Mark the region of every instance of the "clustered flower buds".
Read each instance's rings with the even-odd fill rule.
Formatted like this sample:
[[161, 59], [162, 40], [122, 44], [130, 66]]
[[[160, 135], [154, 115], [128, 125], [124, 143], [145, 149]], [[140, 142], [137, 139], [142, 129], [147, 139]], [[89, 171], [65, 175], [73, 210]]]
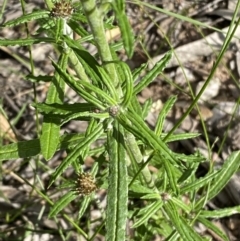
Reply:
[[70, 1], [62, 0], [60, 1], [55, 3], [54, 6], [51, 11], [51, 16], [61, 18], [68, 18], [73, 12], [73, 8]]
[[95, 181], [94, 179], [90, 173], [79, 173], [78, 176], [78, 178], [76, 182], [76, 186], [75, 191], [79, 194], [85, 195], [89, 195], [93, 192], [97, 190], [97, 186]]

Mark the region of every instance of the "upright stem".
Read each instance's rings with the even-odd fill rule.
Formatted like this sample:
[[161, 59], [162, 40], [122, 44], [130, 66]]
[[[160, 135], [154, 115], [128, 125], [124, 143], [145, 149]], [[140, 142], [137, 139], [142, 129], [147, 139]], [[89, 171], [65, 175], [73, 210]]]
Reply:
[[120, 95], [121, 95], [121, 91], [119, 88], [119, 82], [117, 74], [114, 63], [112, 63], [113, 59], [111, 53], [106, 37], [103, 22], [103, 16], [99, 10], [98, 8], [95, 0], [81, 0], [82, 6], [89, 23], [93, 35], [95, 40], [97, 49], [100, 56], [101, 60], [105, 67], [108, 73], [111, 77], [115, 87], [118, 89]]
[[[142, 154], [135, 139], [134, 135], [128, 132], [125, 132], [125, 140], [127, 147], [133, 156], [134, 156], [139, 168], [140, 167], [144, 164], [144, 159]], [[143, 178], [143, 181], [140, 175], [140, 180], [142, 183], [142, 185], [146, 185], [150, 188], [154, 188], [154, 182], [152, 178], [152, 176], [147, 165], [142, 169], [141, 173]], [[132, 163], [132, 167], [134, 171], [136, 171], [138, 170], [135, 170], [134, 163]], [[134, 174], [136, 174], [135, 172]]]

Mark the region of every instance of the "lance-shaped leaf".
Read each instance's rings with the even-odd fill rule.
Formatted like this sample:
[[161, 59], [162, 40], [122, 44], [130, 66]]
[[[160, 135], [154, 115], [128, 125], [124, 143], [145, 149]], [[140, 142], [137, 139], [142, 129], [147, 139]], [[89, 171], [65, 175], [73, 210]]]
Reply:
[[206, 219], [202, 217], [198, 217], [197, 220], [204, 225], [207, 229], [211, 230], [221, 238], [221, 240], [227, 241], [231, 241], [230, 240], [224, 232], [219, 228], [215, 225], [214, 224], [213, 222]]
[[167, 115], [172, 108], [177, 99], [176, 96], [171, 96], [164, 105], [159, 114], [155, 127], [155, 132], [157, 136], [160, 136], [162, 132], [164, 121], [165, 120]]
[[156, 201], [152, 203], [146, 207], [140, 210], [139, 215], [141, 215], [141, 219], [140, 217], [137, 222], [135, 222], [132, 228], [134, 228], [138, 227], [143, 224], [147, 222], [148, 222], [149, 219], [162, 207], [163, 203], [161, 200], [157, 200], [159, 201]]
[[107, 231], [106, 236], [106, 241], [120, 241], [125, 240], [125, 235], [127, 215], [128, 211], [127, 207], [128, 195], [127, 169], [125, 153], [124, 145], [123, 128], [119, 124], [115, 122], [113, 129], [108, 132], [108, 139], [109, 161], [109, 171], [108, 190], [107, 205], [106, 228]]
[[117, 63], [122, 67], [118, 70], [121, 71], [121, 76], [122, 80], [121, 81], [124, 88], [124, 93], [123, 100], [121, 104], [122, 108], [127, 107], [132, 99], [133, 95], [133, 83], [132, 74], [130, 69], [128, 65], [122, 62], [119, 62], [121, 63]]
[[67, 115], [79, 112], [85, 112], [89, 111], [91, 112], [95, 110], [95, 106], [91, 104], [85, 103], [84, 103], [65, 104], [61, 104], [55, 103], [51, 104], [41, 103], [37, 103], [32, 105], [35, 107], [37, 107], [39, 112], [42, 112], [46, 114], [63, 115]]
[[234, 206], [236, 207], [225, 208], [217, 210], [213, 210], [211, 211], [205, 210], [201, 211], [200, 216], [201, 217], [206, 218], [210, 218], [219, 219], [224, 217], [228, 217], [233, 215], [235, 214], [239, 214], [240, 212], [240, 206]]
[[38, 10], [36, 11], [35, 11], [31, 13], [24, 15], [16, 19], [12, 20], [9, 21], [3, 24], [4, 27], [11, 27], [16, 26], [20, 24], [21, 24], [34, 20], [44, 18], [49, 18], [49, 16], [50, 12], [45, 10]]
[[165, 157], [160, 155], [160, 154], [159, 152], [159, 157], [163, 163], [165, 171], [166, 171], [168, 179], [168, 181], [174, 193], [178, 193], [179, 190], [178, 190], [176, 174], [175, 173], [175, 167], [172, 165], [171, 164], [166, 158], [165, 160]]
[[43, 42], [48, 43], [55, 43], [55, 39], [51, 38], [48, 38], [40, 37], [38, 38], [34, 38], [18, 39], [14, 40], [6, 39], [0, 39], [0, 46], [13, 46], [17, 45], [22, 46], [27, 46]]
[[135, 95], [139, 93], [140, 92], [154, 80], [155, 80], [158, 75], [162, 72], [167, 65], [170, 60], [172, 56], [172, 52], [170, 51], [157, 63], [156, 64], [140, 81], [135, 87], [134, 89], [134, 93]]
[[115, 117], [120, 121], [120, 122], [123, 126], [131, 132], [135, 134], [145, 142], [143, 143], [149, 143], [155, 150], [159, 150], [159, 152], [162, 155], [173, 164], [176, 164], [176, 160], [171, 151], [162, 140], [158, 137], [157, 137], [155, 133], [149, 129], [144, 121], [135, 113], [130, 112], [126, 112], [125, 114], [121, 113]]
[[60, 211], [66, 207], [69, 203], [75, 199], [76, 199], [77, 195], [72, 192], [73, 191], [69, 192], [68, 192], [57, 201], [52, 208], [48, 216], [49, 216], [49, 218], [56, 216]]
[[[58, 117], [49, 116], [45, 115], [42, 127], [42, 133], [40, 137], [40, 139], [41, 151], [45, 159], [48, 160], [53, 156], [56, 151], [59, 142], [60, 132], [60, 125], [61, 121]], [[55, 77], [51, 83], [47, 96], [46, 103], [49, 104], [56, 103], [60, 104], [63, 102], [64, 98], [64, 88], [65, 84], [60, 75], [56, 72]], [[64, 69], [66, 69], [68, 56], [66, 54], [62, 54], [61, 59], [60, 57], [59, 65]]]
[[115, 12], [116, 17], [120, 29], [124, 47], [126, 51], [128, 57], [131, 58], [133, 53], [134, 40], [132, 28], [131, 27], [126, 14], [125, 11], [125, 0], [115, 0], [117, 1], [112, 1], [113, 9]]
[[186, 222], [184, 218], [180, 217], [180, 216], [176, 207], [173, 201], [169, 199], [163, 207], [164, 211], [166, 212], [174, 227], [183, 240], [187, 240], [202, 241], [201, 237], [195, 232], [194, 231], [190, 225]]
[[[210, 189], [208, 193], [208, 200], [209, 200], [216, 196], [227, 184], [232, 176], [238, 169], [240, 165], [240, 151], [236, 151], [231, 154], [224, 163], [220, 170], [212, 181], [211, 186], [210, 184]], [[196, 208], [200, 208], [203, 204], [205, 201], [204, 197], [200, 199], [196, 205]]]
[[59, 18], [57, 18], [56, 21], [55, 29], [54, 33], [55, 37], [55, 40], [57, 43], [60, 37], [63, 33], [63, 31], [65, 23], [65, 19]]
[[60, 66], [53, 62], [52, 63], [53, 65], [57, 71], [68, 85], [74, 90], [81, 96], [86, 100], [102, 110], [106, 109], [106, 107], [104, 107], [104, 105], [100, 99], [93, 95], [94, 92], [98, 95], [104, 100], [104, 99], [109, 103], [112, 105], [116, 105], [116, 101], [114, 100], [103, 91], [100, 89], [90, 84], [83, 80], [79, 81], [76, 80], [72, 78], [72, 76], [68, 74], [60, 68]]

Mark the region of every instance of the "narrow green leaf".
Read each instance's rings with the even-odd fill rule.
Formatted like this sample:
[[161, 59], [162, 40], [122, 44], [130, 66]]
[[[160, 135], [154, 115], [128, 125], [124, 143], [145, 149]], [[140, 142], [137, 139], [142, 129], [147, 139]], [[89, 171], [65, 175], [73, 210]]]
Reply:
[[112, 3], [116, 5], [115, 6], [118, 10], [119, 11], [124, 12], [125, 10], [125, 0], [116, 0]]
[[96, 87], [92, 87], [94, 86], [89, 84], [85, 81], [78, 81], [72, 78], [72, 76], [68, 74], [60, 68], [60, 66], [53, 62], [52, 63], [53, 65], [56, 70], [61, 76], [67, 84], [81, 96], [89, 102], [96, 106], [97, 107], [102, 110], [103, 110], [107, 107], [104, 107], [102, 102], [87, 90], [84, 90], [84, 89], [81, 85], [87, 86], [90, 91], [94, 88], [95, 91], [100, 92], [111, 102], [115, 103], [115, 102], [112, 98], [107, 96], [105, 92], [101, 91]]
[[[98, 88], [102, 88], [103, 84], [104, 83], [107, 87], [110, 93], [112, 93], [111, 95], [115, 100], [116, 98], [117, 100], [115, 91], [112, 86], [113, 86], [112, 79], [107, 73], [102, 70], [103, 69], [92, 55], [84, 49], [83, 48], [79, 43], [71, 39], [67, 36], [64, 36], [64, 40], [72, 50], [73, 50], [77, 57], [80, 62], [84, 68], [87, 74], [96, 86], [96, 84], [98, 84]], [[107, 80], [104, 79], [107, 78]]]
[[152, 98], [150, 98], [146, 100], [142, 107], [142, 116], [145, 121], [145, 117], [146, 119], [148, 115], [151, 110], [151, 109], [153, 102]]
[[124, 48], [129, 59], [130, 58], [131, 58], [133, 54], [134, 50], [134, 35], [128, 19], [126, 15], [126, 13], [122, 13], [118, 12], [120, 13], [116, 13], [116, 15], [118, 22], [120, 28], [121, 34], [123, 41]]
[[78, 113], [74, 113], [69, 115], [62, 120], [61, 125], [61, 126], [67, 123], [71, 120], [89, 120], [90, 118], [99, 119], [102, 121], [105, 119], [107, 119], [111, 116], [110, 115], [108, 112], [102, 113], [96, 113], [84, 112], [80, 112]]
[[[99, 68], [101, 68], [99, 64], [94, 57], [89, 54], [86, 50], [82, 49], [82, 46], [71, 39], [64, 37], [64, 39], [68, 45], [74, 52], [78, 60], [81, 64], [85, 71], [88, 77], [91, 81], [94, 84], [100, 88], [102, 88], [103, 85], [101, 75], [99, 71]], [[79, 76], [79, 78], [84, 80], [87, 81], [81, 76]]]
[[154, 80], [156, 79], [156, 78], [164, 69], [166, 67], [172, 56], [172, 52], [170, 51], [157, 63], [156, 64], [140, 81], [135, 87], [134, 90], [134, 95], [138, 94], [140, 92]]
[[[235, 151], [237, 152], [233, 152], [225, 161], [221, 169], [217, 173], [216, 177], [215, 178], [212, 182], [210, 186], [210, 189], [208, 195], [208, 200], [209, 200], [216, 196], [227, 184], [231, 178], [233, 174], [237, 171], [240, 165], [240, 151]], [[197, 209], [198, 208], [203, 204], [205, 200], [203, 199], [206, 197], [204, 197], [200, 199], [196, 205]]]
[[106, 218], [106, 231], [107, 229], [106, 238], [107, 241], [121, 241], [125, 240], [125, 233], [126, 225], [128, 210], [127, 206], [128, 196], [128, 184], [127, 167], [125, 154], [123, 132], [123, 128], [119, 124], [115, 122], [114, 125], [113, 130], [109, 130], [108, 135], [109, 164], [109, 171], [108, 190]]
[[137, 194], [141, 194], [141, 196], [144, 194], [153, 194], [155, 193], [154, 190], [142, 185], [139, 183], [135, 181], [133, 184], [129, 185], [129, 193], [130, 191]]
[[71, 20], [73, 20], [77, 22], [86, 23], [87, 21], [86, 17], [82, 14], [81, 14], [78, 12], [74, 13], [72, 13], [71, 16]]
[[143, 70], [145, 70], [148, 64], [149, 63], [144, 63], [140, 65], [140, 67], [134, 69], [132, 73], [133, 79], [134, 84], [136, 80], [137, 81], [139, 77]]
[[148, 220], [162, 207], [163, 203], [162, 201], [156, 201], [154, 202], [149, 205], [145, 207], [140, 210], [139, 215], [143, 214], [142, 215], [142, 217], [138, 219], [138, 221], [133, 224], [132, 228], [136, 228], [145, 223], [147, 223]]
[[212, 174], [207, 174], [205, 177], [197, 179], [197, 180], [186, 185], [182, 187], [181, 186], [180, 193], [183, 194], [184, 194], [188, 192], [195, 191], [206, 185], [212, 180], [218, 176], [218, 172], [214, 171], [216, 172], [210, 173]]
[[[98, 125], [98, 121], [94, 118], [91, 118], [88, 124], [87, 130], [85, 132], [85, 138], [87, 138], [93, 131], [94, 133], [94, 130], [97, 126]], [[86, 146], [82, 152], [80, 157], [82, 160], [83, 161], [87, 158], [89, 150], [90, 150], [90, 146]], [[76, 169], [79, 173], [79, 169], [78, 167], [79, 165], [78, 164], [76, 165], [77, 169]], [[73, 162], [76, 163], [77, 163], [77, 161]]]
[[80, 80], [82, 81], [77, 82], [77, 85], [83, 85], [86, 89], [88, 91], [92, 91], [97, 95], [103, 99], [107, 102], [112, 106], [116, 106], [117, 104], [117, 100], [113, 99], [113, 98], [106, 94], [107, 93], [103, 91], [97, 87], [94, 86], [94, 85], [87, 83], [89, 82], [84, 81]]
[[157, 121], [155, 126], [155, 130], [154, 130], [157, 136], [160, 136], [162, 132], [163, 128], [164, 120], [165, 120], [167, 115], [172, 108], [177, 99], [176, 96], [171, 96], [164, 105], [162, 109], [160, 110]]
[[51, 159], [54, 154], [56, 151], [59, 143], [60, 131], [60, 119], [55, 117], [49, 116], [45, 115], [47, 116], [44, 116], [44, 121], [42, 125], [42, 133], [40, 137], [40, 140], [41, 152], [44, 158], [47, 160]]
[[[161, 153], [161, 158], [170, 162], [168, 166], [164, 166], [169, 169], [166, 170], [169, 176], [170, 180], [171, 187], [178, 193], [178, 187], [176, 183], [176, 179], [174, 174], [176, 167], [172, 165], [176, 165], [176, 160], [172, 152], [161, 139], [156, 136], [154, 132], [147, 127], [145, 122], [135, 113], [129, 112], [124, 113], [119, 113], [116, 117], [121, 124], [130, 132], [141, 139], [143, 142], [152, 146], [157, 153]], [[149, 182], [149, 186], [152, 183], [150, 182]], [[168, 167], [171, 166], [171, 168]], [[142, 166], [145, 167], [147, 166]]]
[[193, 182], [194, 178], [195, 180], [195, 175], [199, 166], [199, 163], [194, 163], [190, 165], [189, 165], [186, 170], [184, 170], [182, 174], [178, 180], [179, 185], [186, 183]]
[[235, 214], [239, 214], [240, 212], [240, 205], [238, 206], [237, 206], [229, 208], [225, 208], [217, 210], [209, 211], [205, 210], [201, 211], [200, 216], [200, 217], [207, 218], [216, 218], [218, 219], [231, 216]]
[[36, 35], [42, 35], [40, 34], [45, 33], [45, 36], [52, 37], [54, 38], [55, 34], [54, 29], [55, 31], [55, 26], [56, 24], [55, 19], [51, 18], [53, 19], [46, 18], [48, 19], [43, 18], [45, 19], [38, 19], [37, 22], [40, 26], [41, 27], [36, 30]]
[[86, 112], [88, 111], [92, 112], [96, 109], [94, 105], [87, 103], [83, 103], [65, 104], [61, 104], [55, 103], [51, 104], [43, 103], [37, 103], [31, 105], [39, 109], [37, 110], [46, 114], [63, 115], [67, 115], [79, 112]]
[[[117, 116], [116, 117], [125, 128], [134, 133], [138, 135], [146, 144], [146, 142], [150, 144], [155, 150], [159, 150], [159, 151], [167, 160], [171, 161], [172, 164], [177, 162], [176, 161], [171, 151], [161, 139], [155, 135], [155, 133], [147, 127], [145, 122], [135, 113], [127, 112], [124, 116], [122, 113]], [[126, 118], [129, 119], [127, 122]], [[130, 121], [131, 125], [130, 126], [129, 122]]]
[[[137, 145], [134, 149], [131, 142], [135, 141], [134, 136], [129, 133], [127, 133], [125, 138], [126, 142], [126, 148], [128, 156], [129, 159], [131, 164], [129, 168], [129, 175], [133, 177], [129, 185], [131, 188], [137, 180], [139, 180], [142, 185], [148, 187], [149, 187], [151, 183], [153, 187], [152, 177], [151, 174], [150, 174], [147, 166], [140, 169], [140, 165], [144, 165], [143, 157], [141, 152]], [[148, 176], [146, 173], [146, 172], [149, 174]]]
[[181, 215], [180, 217], [180, 221], [182, 229], [183, 230], [184, 230], [185, 235], [191, 238], [187, 239], [183, 239], [186, 240], [202, 241], [206, 240], [203, 238], [197, 233], [197, 231], [196, 233], [193, 227], [189, 225], [189, 224]]
[[38, 37], [40, 38], [35, 38], [19, 39], [14, 40], [6, 39], [0, 39], [0, 46], [13, 46], [17, 45], [22, 46], [27, 46], [40, 43], [42, 42], [47, 43], [55, 43], [55, 39], [51, 38], [47, 38], [41, 37], [43, 38]]
[[3, 24], [4, 27], [11, 27], [16, 26], [20, 24], [21, 24], [34, 20], [44, 18], [49, 18], [49, 16], [50, 12], [45, 10], [38, 10], [36, 11], [35, 11], [31, 13], [24, 15], [16, 19], [12, 20], [9, 21]]
[[63, 33], [64, 23], [65, 20], [61, 18], [57, 18], [56, 20], [55, 31], [55, 40], [57, 43], [60, 37]]
[[88, 208], [92, 198], [90, 197], [92, 196], [85, 196], [82, 201], [80, 206], [79, 208], [78, 217], [79, 221], [80, 219], [84, 214], [87, 209]]
[[211, 230], [221, 238], [221, 240], [230, 241], [230, 240], [225, 233], [216, 226], [210, 221], [202, 217], [198, 217], [197, 220], [198, 221], [201, 223], [207, 228]]
[[176, 206], [183, 210], [184, 210], [185, 213], [190, 213], [192, 208], [191, 205], [187, 204], [181, 200], [177, 198], [173, 197], [171, 199]]
[[164, 139], [167, 135], [166, 133], [162, 133], [161, 135], [161, 139], [162, 139], [167, 142], [167, 143], [181, 140], [185, 140], [195, 138], [200, 136], [202, 134], [200, 133], [181, 133], [173, 134], [168, 138], [166, 139], [168, 140], [164, 140]]
[[[55, 72], [54, 76], [55, 76], [52, 81], [50, 86], [49, 89], [46, 101], [47, 104], [54, 104], [52, 103], [62, 104], [64, 100], [64, 92], [65, 84], [63, 80], [62, 81], [62, 77], [59, 73]], [[66, 53], [64, 53], [60, 56], [59, 61], [59, 65], [62, 69], [63, 71], [66, 70], [68, 62], [68, 54]]]
[[178, 232], [183, 239], [184, 240], [192, 240], [185, 237], [184, 229], [183, 231], [181, 227], [181, 222], [179, 216], [178, 210], [176, 208], [175, 204], [169, 200], [163, 205], [163, 208], [165, 212], [166, 212], [174, 226], [174, 227]]
[[84, 133], [73, 133], [69, 134], [65, 134], [60, 137], [60, 141], [59, 146], [60, 149], [68, 149], [72, 147], [70, 146], [74, 146], [75, 147], [80, 141], [81, 143], [83, 139], [85, 139]]
[[240, 165], [240, 151], [238, 151], [231, 153], [231, 154], [224, 163], [220, 171], [214, 181], [214, 183], [212, 183], [210, 188], [209, 197], [211, 199], [217, 195], [227, 184], [233, 175], [238, 169]]
[[132, 74], [130, 69], [128, 65], [122, 62], [120, 62], [120, 64], [122, 68], [123, 75], [121, 76], [124, 78], [121, 82], [125, 83], [124, 87], [124, 97], [123, 101], [121, 105], [123, 108], [127, 107], [132, 99], [133, 93], [133, 83]]
[[206, 161], [206, 157], [205, 157], [201, 154], [198, 152], [196, 153], [195, 153], [191, 155], [187, 155], [179, 153], [175, 153], [176, 160], [177, 159], [181, 161], [192, 163], [199, 163], [204, 162]]
[[69, 192], [68, 192], [63, 196], [55, 203], [54, 204], [48, 216], [50, 218], [55, 216], [63, 209], [72, 201], [75, 199], [76, 199], [77, 195], [72, 192], [73, 191]]
[[141, 197], [141, 199], [150, 200], [154, 199], [154, 200], [158, 199], [157, 200], [161, 199], [161, 196], [159, 195], [160, 194], [155, 192], [153, 193], [146, 194]]
[[164, 205], [163, 207], [165, 211], [169, 217], [174, 226], [174, 227], [180, 235], [183, 240], [187, 240], [202, 241], [201, 237], [196, 233], [194, 231], [184, 219], [180, 217], [177, 209], [173, 201], [172, 200], [168, 200]]
[[143, 116], [142, 109], [142, 108], [136, 96], [132, 96], [131, 103], [131, 109], [132, 109], [141, 117]]
[[[45, 116], [44, 119], [42, 126], [42, 133], [40, 137], [41, 152], [42, 152], [44, 158], [47, 160], [51, 159], [54, 154], [56, 151], [58, 146], [60, 134], [60, 125], [61, 121], [59, 118], [51, 116]], [[65, 84], [58, 73], [56, 71], [55, 76], [55, 77], [51, 83], [47, 96], [46, 103], [49, 104], [55, 103], [62, 104], [64, 99], [64, 88]], [[63, 70], [65, 70], [67, 66], [68, 55], [66, 54], [62, 54], [59, 60], [59, 64]]]
[[125, 11], [125, 5], [124, 0], [115, 0], [117, 1], [112, 1], [113, 9], [115, 11], [115, 15], [118, 22], [118, 25], [120, 29], [123, 41], [123, 44], [126, 51], [127, 56], [130, 58], [131, 58], [133, 54], [134, 38], [133, 32], [127, 17]]
[[113, 82], [111, 78], [103, 67], [97, 66], [98, 69], [101, 75], [101, 78], [102, 84], [103, 82], [109, 92], [110, 96], [117, 102], [119, 101], [119, 96], [117, 94], [116, 89], [113, 84]]
[[71, 120], [89, 120], [91, 117], [102, 120], [110, 117], [110, 115], [107, 111], [105, 112], [95, 113], [96, 109], [94, 105], [86, 103], [65, 104], [54, 104], [36, 103], [38, 104], [33, 104], [34, 107], [38, 108], [38, 111], [46, 114], [50, 117], [58, 117], [60, 120], [61, 118], [60, 127]]
[[50, 82], [52, 81], [54, 77], [52, 76], [47, 76], [49, 75], [43, 76], [44, 75], [35, 76], [31, 74], [30, 74], [26, 76], [26, 79], [30, 81], [36, 83], [34, 82], [39, 82], [41, 81], [46, 82]]
[[93, 37], [93, 35], [89, 33], [78, 23], [74, 21], [73, 22], [71, 18], [68, 22], [67, 22], [70, 27], [73, 31], [74, 32], [80, 36], [82, 37], [78, 40], [78, 41], [82, 43], [86, 42], [87, 41], [88, 41], [93, 44], [94, 44]]
[[159, 152], [159, 157], [163, 163], [165, 171], [166, 171], [168, 179], [168, 181], [173, 191], [173, 193], [177, 194], [179, 193], [179, 189], [177, 183], [177, 179], [175, 173], [175, 167], [169, 162], [168, 161], [163, 155], [162, 157], [160, 153]]

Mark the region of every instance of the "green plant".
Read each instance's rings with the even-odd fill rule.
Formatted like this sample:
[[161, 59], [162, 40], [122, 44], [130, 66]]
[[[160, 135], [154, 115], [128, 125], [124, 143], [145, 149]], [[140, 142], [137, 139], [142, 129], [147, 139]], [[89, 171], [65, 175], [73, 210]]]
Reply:
[[[55, 76], [34, 76], [34, 67], [31, 74], [26, 77], [33, 82], [47, 81], [51, 82], [45, 103], [33, 103], [33, 107], [44, 116], [39, 138], [0, 147], [0, 160], [19, 158], [25, 158], [40, 155], [49, 161], [58, 150], [67, 150], [67, 156], [53, 173], [49, 185], [50, 187], [71, 165], [79, 176], [78, 180], [68, 183], [71, 190], [59, 200], [54, 202], [40, 190], [32, 186], [35, 191], [52, 206], [49, 217], [55, 217], [62, 212], [64, 216], [78, 232], [88, 240], [93, 240], [97, 232], [102, 232], [108, 241], [121, 241], [126, 240], [126, 225], [128, 217], [134, 223], [132, 227], [137, 231], [133, 240], [150, 240], [154, 233], [160, 234], [168, 240], [206, 240], [195, 231], [193, 227], [196, 222], [202, 223], [217, 234], [224, 240], [228, 240], [227, 236], [209, 221], [209, 217], [228, 216], [231, 210], [239, 211], [239, 207], [210, 213], [203, 210], [207, 201], [211, 199], [219, 193], [239, 167], [240, 152], [233, 153], [225, 162], [221, 169], [217, 171], [210, 170], [204, 178], [198, 178], [194, 175], [200, 163], [207, 160], [198, 153], [187, 155], [171, 151], [167, 144], [170, 142], [197, 137], [198, 133], [173, 134], [178, 125], [168, 134], [163, 132], [163, 124], [167, 115], [176, 101], [176, 96], [170, 97], [160, 113], [154, 131], [144, 123], [149, 109], [149, 101], [143, 107], [138, 102], [137, 95], [162, 72], [172, 55], [172, 50], [137, 83], [138, 78], [147, 65], [131, 71], [127, 65], [118, 59], [117, 50], [124, 48], [126, 54], [129, 58], [133, 55], [134, 38], [125, 11], [125, 0], [103, 1], [98, 4], [93, 0], [82, 0], [79, 8], [74, 11], [71, 3], [63, 0], [56, 3], [46, 1], [49, 10], [38, 10], [5, 23], [2, 27], [11, 27], [34, 20], [38, 20], [40, 26], [35, 35], [30, 35], [25, 39], [12, 40], [6, 39], [0, 39], [0, 45], [5, 46], [15, 45], [24, 46], [40, 43], [52, 43], [59, 54], [58, 61], [51, 61], [55, 69]], [[63, 212], [64, 208], [80, 194], [82, 199], [78, 215], [78, 220], [82, 217], [89, 205], [97, 186], [107, 189], [107, 208], [101, 224], [94, 235], [90, 236], [74, 221]], [[85, 133], [66, 134], [60, 135], [61, 126], [72, 120], [83, 120], [88, 121], [88, 127]], [[114, 26], [113, 19], [109, 19], [105, 16], [111, 9], [121, 31], [122, 41], [110, 45], [105, 38], [105, 29], [110, 29]], [[64, 102], [64, 89], [66, 84], [87, 102], [70, 104]], [[146, 207], [128, 209], [130, 198], [139, 198], [146, 201]], [[92, 156], [95, 161], [89, 174], [84, 174], [82, 167], [87, 156]], [[92, 56], [83, 46], [84, 42], [89, 42], [96, 46], [98, 52], [96, 56]], [[100, 139], [106, 140], [100, 148], [92, 148], [92, 144]], [[74, 40], [71, 36], [74, 31], [81, 36], [81, 40]], [[202, 92], [200, 92], [187, 112], [189, 113], [199, 98]], [[67, 70], [68, 65], [75, 70], [76, 76], [71, 75]], [[157, 173], [149, 172], [149, 164], [158, 169]], [[81, 24], [86, 23], [91, 27], [89, 32]], [[183, 197], [188, 197], [189, 204], [184, 203]], [[39, 37], [39, 33], [43, 33], [48, 37]], [[100, 181], [100, 185], [94, 182], [94, 178]]]

